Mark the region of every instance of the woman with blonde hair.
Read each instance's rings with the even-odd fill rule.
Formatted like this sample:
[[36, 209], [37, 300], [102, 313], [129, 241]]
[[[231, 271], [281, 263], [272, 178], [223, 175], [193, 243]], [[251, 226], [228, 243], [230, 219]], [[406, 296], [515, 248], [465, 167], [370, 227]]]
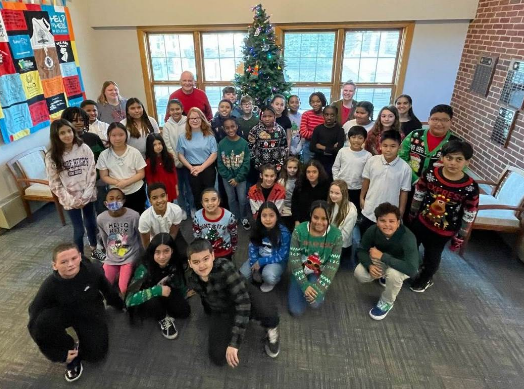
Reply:
[[200, 109], [193, 107], [188, 111], [185, 135], [179, 137], [176, 149], [180, 162], [188, 169], [190, 174], [189, 179], [195, 205], [198, 209], [202, 208], [201, 201], [201, 195], [204, 189], [214, 187], [216, 175], [215, 162], [217, 158], [217, 144], [211, 127], [204, 114]]
[[119, 122], [126, 118], [126, 104], [127, 100], [120, 95], [118, 85], [113, 81], [105, 81], [103, 84], [100, 95], [98, 98], [98, 102], [99, 120], [106, 123], [110, 124], [114, 122]]

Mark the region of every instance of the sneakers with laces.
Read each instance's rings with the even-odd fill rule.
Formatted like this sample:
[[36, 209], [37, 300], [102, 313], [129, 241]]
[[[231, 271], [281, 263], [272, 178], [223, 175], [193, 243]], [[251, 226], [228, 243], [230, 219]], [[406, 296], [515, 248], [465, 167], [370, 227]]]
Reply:
[[410, 287], [410, 289], [414, 292], [421, 293], [425, 292], [428, 288], [434, 285], [434, 281], [430, 280], [425, 283], [414, 282]]
[[379, 277], [379, 284], [384, 287], [386, 287], [386, 279], [385, 277], [381, 277], [380, 279]]
[[265, 350], [267, 355], [272, 358], [276, 358], [279, 354], [280, 350], [280, 343], [279, 338], [278, 327], [276, 327], [267, 330], [267, 334], [265, 346]]
[[83, 371], [83, 367], [81, 361], [77, 358], [76, 357], [73, 361], [68, 364], [67, 363], [66, 370], [64, 376], [66, 381], [69, 382], [73, 382], [79, 379]]
[[389, 312], [393, 307], [393, 304], [387, 303], [381, 300], [379, 300], [376, 305], [376, 306], [372, 308], [369, 312], [370, 317], [375, 320], [381, 320], [385, 318]]
[[265, 282], [260, 286], [260, 290], [265, 293], [272, 291], [274, 289], [275, 285], [266, 283]]
[[96, 249], [92, 251], [91, 255], [91, 259], [94, 260], [98, 261], [103, 262], [105, 261], [107, 257], [105, 253], [101, 250], [100, 249]]
[[248, 220], [249, 219], [242, 219], [241, 223], [242, 223], [243, 228], [246, 230], [250, 230], [251, 228], [251, 226]]
[[168, 339], [176, 339], [178, 336], [178, 332], [175, 325], [174, 319], [169, 316], [166, 316], [165, 318], [159, 321], [162, 333], [163, 336]]

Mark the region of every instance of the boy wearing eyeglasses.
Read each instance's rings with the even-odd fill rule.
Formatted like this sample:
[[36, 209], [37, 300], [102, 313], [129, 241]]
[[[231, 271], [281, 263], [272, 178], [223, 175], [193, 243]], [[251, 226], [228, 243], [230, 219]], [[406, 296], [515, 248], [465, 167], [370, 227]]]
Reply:
[[443, 104], [439, 104], [432, 108], [428, 121], [429, 125], [429, 130], [419, 129], [410, 133], [402, 142], [399, 154], [400, 158], [407, 162], [410, 166], [412, 170], [412, 185], [416, 185], [415, 184], [423, 172], [433, 169], [441, 159], [442, 155], [441, 151], [443, 146], [448, 142], [452, 140], [461, 140], [450, 131], [453, 115], [453, 110], [451, 106]]

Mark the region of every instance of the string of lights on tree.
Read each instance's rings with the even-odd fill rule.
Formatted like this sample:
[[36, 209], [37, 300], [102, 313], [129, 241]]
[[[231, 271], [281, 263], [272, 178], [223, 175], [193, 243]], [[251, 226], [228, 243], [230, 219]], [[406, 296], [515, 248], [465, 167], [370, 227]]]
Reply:
[[253, 24], [248, 26], [248, 35], [244, 40], [244, 44], [242, 48], [243, 58], [243, 63], [240, 64], [234, 82], [241, 95], [247, 95], [251, 96], [257, 106], [263, 106], [275, 94], [280, 94], [289, 95], [292, 84], [285, 81], [284, 70], [285, 65], [282, 53], [281, 47], [276, 44], [274, 27], [270, 23], [265, 10], [260, 3], [252, 8], [254, 15]]

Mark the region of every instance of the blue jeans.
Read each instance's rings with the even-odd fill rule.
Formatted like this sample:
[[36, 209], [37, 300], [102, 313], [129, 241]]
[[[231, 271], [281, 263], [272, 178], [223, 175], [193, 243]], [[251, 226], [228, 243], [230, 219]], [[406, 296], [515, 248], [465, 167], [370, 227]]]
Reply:
[[[261, 273], [262, 279], [264, 283], [272, 285], [276, 285], [280, 280], [283, 273], [285, 269], [285, 264], [278, 263], [264, 265], [261, 269]], [[239, 270], [246, 279], [250, 281], [252, 277], [251, 267], [248, 259], [240, 268]]]
[[87, 232], [89, 244], [92, 246], [96, 246], [97, 242], [96, 238], [97, 228], [95, 209], [95, 202], [90, 202], [81, 209], [76, 209], [66, 210], [72, 222], [74, 234], [74, 242], [82, 255], [84, 252], [84, 244], [83, 240], [84, 234], [84, 225]]
[[[311, 304], [306, 301], [304, 294], [300, 286], [292, 274], [288, 295], [288, 308], [291, 315], [296, 317], [302, 315], [305, 311], [308, 305], [315, 309], [319, 307], [323, 302], [324, 298]], [[314, 274], [310, 274], [306, 276], [310, 283], [314, 283], [318, 280], [318, 276]]]
[[189, 172], [187, 168], [183, 167], [181, 168], [176, 168], [177, 172], [179, 193], [178, 195], [177, 202], [180, 207], [184, 211], [189, 215], [191, 214], [191, 209], [195, 208], [192, 194], [191, 189], [189, 182]]
[[226, 179], [222, 178], [223, 183], [227, 196], [229, 206], [230, 210], [234, 215], [238, 222], [247, 218], [247, 208], [248, 202], [246, 194], [246, 181], [241, 182], [235, 187], [231, 186]]
[[307, 163], [311, 160], [313, 155], [312, 154], [310, 150], [310, 141], [306, 140], [305, 139], [304, 144], [302, 151], [302, 163], [306, 164]]

